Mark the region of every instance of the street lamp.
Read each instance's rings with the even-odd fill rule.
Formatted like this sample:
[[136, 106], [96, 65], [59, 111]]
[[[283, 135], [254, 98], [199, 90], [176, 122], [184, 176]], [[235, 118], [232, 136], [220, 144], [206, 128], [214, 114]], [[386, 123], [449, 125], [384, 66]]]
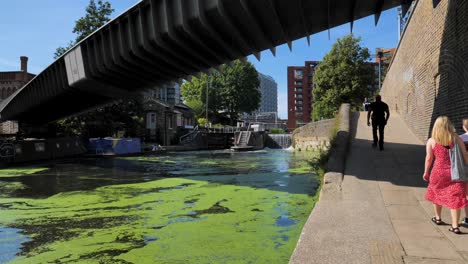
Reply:
[[211, 84], [211, 79], [209, 75], [207, 75], [208, 80], [206, 88], [206, 116], [205, 125], [208, 129], [208, 107], [209, 95], [208, 97], [210, 82]]
[[381, 89], [381, 61], [383, 56], [383, 52], [381, 51], [380, 50], [377, 54], [379, 58], [379, 67], [378, 65], [379, 69], [379, 92]]

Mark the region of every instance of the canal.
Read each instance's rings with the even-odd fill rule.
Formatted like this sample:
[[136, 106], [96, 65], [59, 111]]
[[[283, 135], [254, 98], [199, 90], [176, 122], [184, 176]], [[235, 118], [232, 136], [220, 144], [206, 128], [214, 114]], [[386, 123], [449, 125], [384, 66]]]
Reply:
[[83, 159], [58, 163], [0, 170], [0, 263], [220, 263], [288, 263], [303, 227], [312, 209], [319, 182], [310, 165], [311, 154], [281, 150], [264, 150], [251, 152], [238, 153], [227, 151], [182, 152], [151, 156], [99, 159]]

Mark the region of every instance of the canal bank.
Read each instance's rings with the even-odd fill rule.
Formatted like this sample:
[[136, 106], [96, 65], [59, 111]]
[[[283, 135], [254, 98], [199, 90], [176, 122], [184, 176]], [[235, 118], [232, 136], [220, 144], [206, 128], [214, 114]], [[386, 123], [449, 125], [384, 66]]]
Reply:
[[[385, 150], [381, 151], [372, 148], [372, 133], [366, 123], [367, 112], [351, 114], [351, 131], [350, 150], [346, 156], [343, 177], [339, 173], [331, 181], [322, 188], [319, 201], [316, 205], [302, 231], [301, 237], [291, 258], [289, 263], [315, 263], [319, 264], [338, 263], [396, 263], [415, 264], [426, 263], [431, 264], [448, 263], [459, 264], [468, 262], [468, 235], [456, 235], [448, 231], [450, 226], [446, 224], [436, 226], [429, 220], [433, 217], [432, 204], [424, 199], [427, 183], [422, 180], [424, 167], [425, 147], [411, 131], [397, 113], [392, 113], [385, 130]], [[449, 223], [450, 215], [449, 210], [443, 209], [442, 219]], [[468, 227], [461, 227], [461, 232], [468, 233]], [[324, 188], [328, 185], [334, 188]]]

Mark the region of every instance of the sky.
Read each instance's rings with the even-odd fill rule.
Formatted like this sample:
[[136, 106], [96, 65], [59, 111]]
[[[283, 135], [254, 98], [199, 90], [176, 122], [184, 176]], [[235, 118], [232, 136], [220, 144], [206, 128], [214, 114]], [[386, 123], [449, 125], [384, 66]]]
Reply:
[[[38, 0], [0, 0], [0, 71], [15, 71], [20, 70], [20, 56], [28, 56], [28, 72], [38, 74], [54, 61], [53, 56], [57, 47], [66, 46], [69, 41], [77, 37], [72, 32], [76, 20], [85, 15], [85, 9], [90, 0]], [[253, 55], [248, 58], [260, 73], [272, 76], [278, 84], [278, 116], [283, 119], [287, 119], [287, 66], [304, 66], [304, 62], [308, 60], [322, 60], [323, 56], [329, 51], [336, 40], [350, 33], [350, 25], [346, 24], [330, 30], [330, 39], [328, 31], [312, 35], [309, 47], [306, 38], [299, 39], [293, 42], [293, 48], [291, 53], [287, 45], [277, 47], [275, 58], [269, 50], [262, 52], [260, 62]], [[398, 45], [398, 31], [397, 12], [395, 8], [383, 12], [376, 27], [373, 16], [354, 21], [353, 34], [362, 38], [361, 45], [368, 48], [371, 54], [375, 54], [375, 47], [392, 48]], [[110, 16], [114, 18], [136, 4], [140, 0], [109, 0], [115, 12]]]

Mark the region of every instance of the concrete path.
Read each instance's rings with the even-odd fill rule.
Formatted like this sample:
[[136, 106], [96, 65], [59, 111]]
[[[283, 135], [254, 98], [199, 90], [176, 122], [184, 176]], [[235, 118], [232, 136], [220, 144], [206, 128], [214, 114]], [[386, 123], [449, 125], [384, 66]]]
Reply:
[[[309, 218], [306, 224], [290, 263], [358, 263], [398, 263], [417, 264], [468, 263], [468, 228], [460, 228], [466, 235], [456, 235], [448, 231], [449, 225], [436, 226], [429, 220], [433, 215], [431, 204], [424, 200], [426, 183], [422, 180], [425, 152], [424, 143], [417, 139], [398, 115], [393, 113], [385, 130], [386, 142], [384, 152], [371, 148], [372, 131], [366, 124], [366, 112], [352, 114], [352, 141], [346, 162], [345, 176], [341, 185], [341, 191], [337, 193], [322, 191], [320, 199]], [[449, 223], [450, 219], [449, 211], [444, 208], [442, 219]]]

